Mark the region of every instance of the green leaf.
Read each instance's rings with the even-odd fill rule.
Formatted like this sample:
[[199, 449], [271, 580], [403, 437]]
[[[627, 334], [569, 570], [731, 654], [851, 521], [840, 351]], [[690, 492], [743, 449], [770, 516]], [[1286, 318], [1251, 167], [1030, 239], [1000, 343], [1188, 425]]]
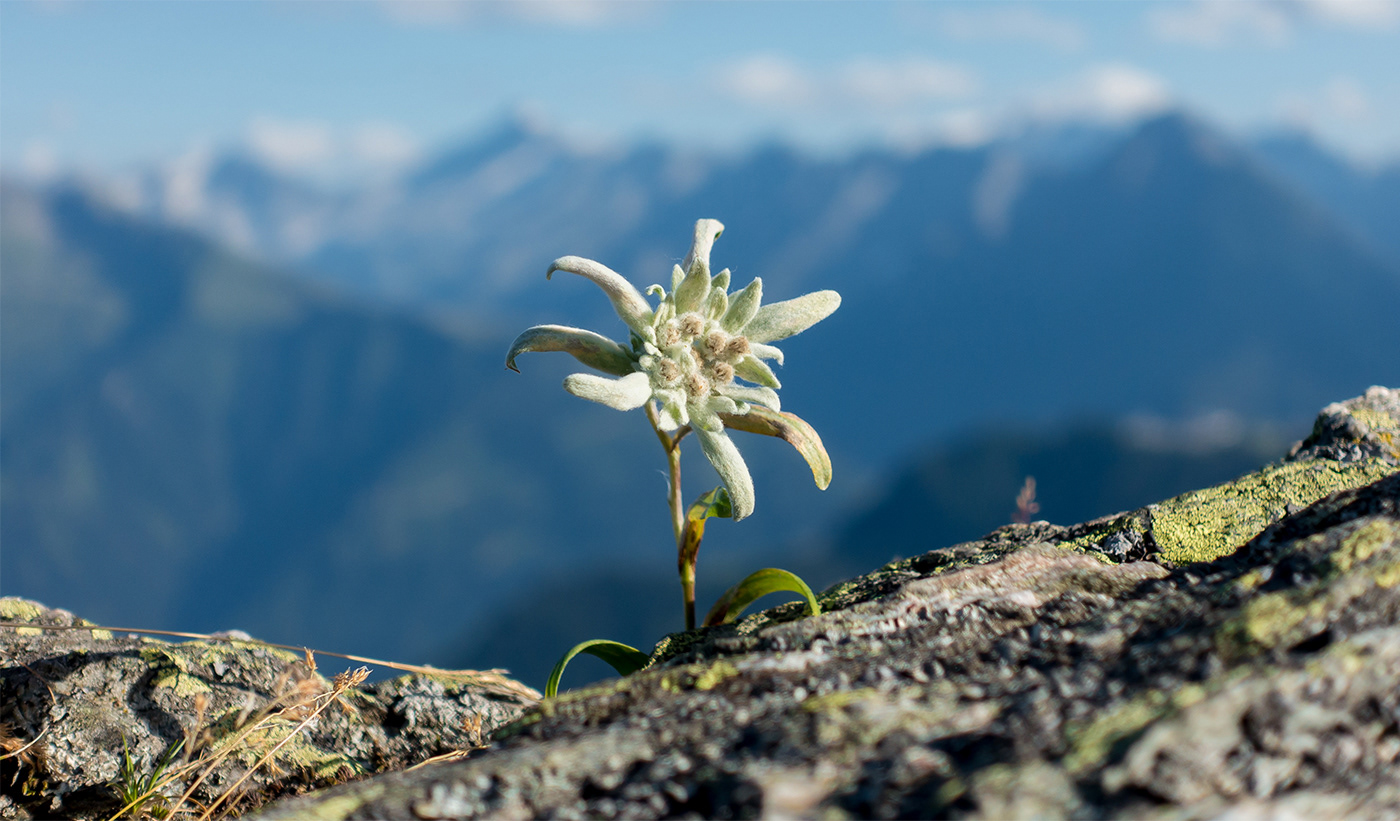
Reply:
[[732, 517], [732, 502], [725, 487], [719, 486], [701, 495], [689, 508], [686, 515], [689, 522], [702, 527], [704, 520], [712, 517], [727, 518]]
[[752, 405], [746, 414], [720, 414], [725, 428], [781, 438], [796, 448], [812, 470], [815, 482], [819, 489], [827, 489], [832, 477], [832, 467], [830, 459], [819, 436], [811, 426], [795, 414], [775, 411], [760, 405]]
[[704, 620], [704, 626], [712, 626], [731, 622], [746, 608], [756, 600], [771, 593], [785, 591], [798, 593], [806, 599], [811, 615], [820, 615], [821, 610], [809, 586], [795, 574], [778, 568], [766, 568], [753, 573], [729, 589], [714, 605]]
[[609, 640], [589, 640], [576, 645], [563, 656], [552, 670], [544, 692], [545, 697], [549, 698], [557, 696], [560, 679], [568, 663], [580, 653], [585, 653], [601, 659], [613, 667], [620, 675], [625, 676], [644, 668], [649, 660], [649, 656], [630, 646]]
[[732, 518], [733, 514], [732, 502], [725, 486], [720, 486], [701, 495], [687, 510], [680, 553], [683, 558], [688, 556], [693, 561], [704, 535], [706, 520], [711, 517]]

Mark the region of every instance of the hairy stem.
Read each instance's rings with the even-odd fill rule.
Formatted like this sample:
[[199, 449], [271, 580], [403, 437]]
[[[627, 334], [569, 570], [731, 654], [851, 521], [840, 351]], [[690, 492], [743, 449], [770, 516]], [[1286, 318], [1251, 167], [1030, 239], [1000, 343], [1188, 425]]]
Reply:
[[686, 630], [693, 629], [695, 625], [694, 587], [696, 557], [695, 552], [686, 550], [685, 523], [681, 485], [680, 440], [689, 432], [689, 428], [682, 428], [674, 435], [667, 434], [660, 426], [656, 406], [649, 402], [646, 406], [646, 414], [666, 453], [669, 471], [668, 500], [678, 555], [678, 569], [682, 587]]

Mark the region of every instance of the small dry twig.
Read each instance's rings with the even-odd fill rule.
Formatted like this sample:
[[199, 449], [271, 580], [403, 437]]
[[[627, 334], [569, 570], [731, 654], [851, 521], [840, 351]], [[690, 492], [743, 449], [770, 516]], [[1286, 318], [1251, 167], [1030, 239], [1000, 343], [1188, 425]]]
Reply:
[[1017, 508], [1013, 518], [1016, 523], [1029, 524], [1033, 519], [1034, 515], [1040, 511], [1040, 505], [1035, 501], [1036, 489], [1036, 479], [1032, 476], [1027, 476], [1023, 486], [1018, 494], [1016, 501]]

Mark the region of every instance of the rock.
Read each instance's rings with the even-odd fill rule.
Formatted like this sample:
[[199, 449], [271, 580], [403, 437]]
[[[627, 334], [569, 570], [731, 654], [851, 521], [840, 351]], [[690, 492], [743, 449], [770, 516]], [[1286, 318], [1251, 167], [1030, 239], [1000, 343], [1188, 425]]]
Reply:
[[176, 775], [144, 804], [153, 814], [169, 808], [189, 788], [189, 806], [208, 806], [233, 787], [231, 809], [242, 810], [273, 798], [388, 770], [401, 770], [431, 757], [478, 748], [491, 732], [519, 715], [539, 694], [493, 672], [462, 677], [413, 675], [342, 690], [315, 670], [315, 658], [257, 644], [240, 643], [238, 634], [225, 634], [230, 640], [174, 643], [89, 629], [70, 629], [92, 624], [15, 597], [0, 600], [0, 620], [32, 626], [0, 629], [0, 712], [5, 752], [18, 752], [0, 763], [0, 818], [108, 818], [123, 808], [117, 785], [125, 760], [135, 766], [127, 782], [154, 774]]
[[935, 549], [823, 591], [823, 615], [809, 618], [800, 604], [782, 605], [728, 625], [667, 636], [643, 672], [541, 702], [495, 733], [490, 747], [465, 759], [380, 775], [263, 806], [259, 818], [519, 818], [767, 817], [1171, 818], [1393, 817], [1400, 813], [1400, 458], [1393, 446], [1400, 434], [1399, 392], [1374, 388], [1364, 397], [1333, 406], [1291, 457], [1229, 483], [1069, 528], [1041, 522], [1003, 527], [978, 541]]
[[809, 618], [800, 604], [782, 605], [733, 624], [669, 636], [658, 645], [647, 670], [544, 701], [498, 733], [491, 748], [462, 761], [380, 776], [271, 805], [260, 818], [707, 817], [1239, 818], [1393, 816], [1400, 812], [1400, 469], [1400, 392], [1375, 387], [1363, 397], [1325, 409], [1312, 436], [1287, 459], [1229, 483], [1070, 528], [1041, 522], [1003, 527], [981, 540], [927, 552], [833, 587], [822, 594], [823, 615]]

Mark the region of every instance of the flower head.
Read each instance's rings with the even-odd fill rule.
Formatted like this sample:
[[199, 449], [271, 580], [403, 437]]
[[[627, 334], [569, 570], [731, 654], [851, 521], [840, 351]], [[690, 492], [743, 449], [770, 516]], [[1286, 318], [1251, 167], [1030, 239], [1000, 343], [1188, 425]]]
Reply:
[[566, 377], [563, 387], [572, 394], [622, 411], [657, 402], [659, 426], [665, 431], [692, 430], [729, 491], [736, 521], [753, 512], [753, 483], [743, 459], [726, 433], [726, 427], [779, 436], [793, 443], [807, 459], [821, 488], [829, 481], [830, 465], [814, 431], [797, 417], [781, 411], [777, 390], [781, 385], [767, 362], [783, 363], [783, 353], [770, 343], [795, 335], [831, 314], [840, 304], [839, 294], [828, 290], [762, 306], [762, 281], [758, 278], [731, 294], [729, 269], [710, 274], [710, 251], [724, 228], [716, 219], [698, 220], [689, 254], [672, 271], [670, 292], [658, 284], [646, 290], [659, 300], [655, 308], [625, 278], [598, 262], [568, 255], [554, 261], [547, 272], [564, 271], [586, 277], [602, 288], [631, 332], [626, 346], [587, 330], [551, 325], [530, 327], [515, 340], [505, 363], [513, 371], [520, 352], [565, 350], [584, 364], [616, 378], [583, 372]]

